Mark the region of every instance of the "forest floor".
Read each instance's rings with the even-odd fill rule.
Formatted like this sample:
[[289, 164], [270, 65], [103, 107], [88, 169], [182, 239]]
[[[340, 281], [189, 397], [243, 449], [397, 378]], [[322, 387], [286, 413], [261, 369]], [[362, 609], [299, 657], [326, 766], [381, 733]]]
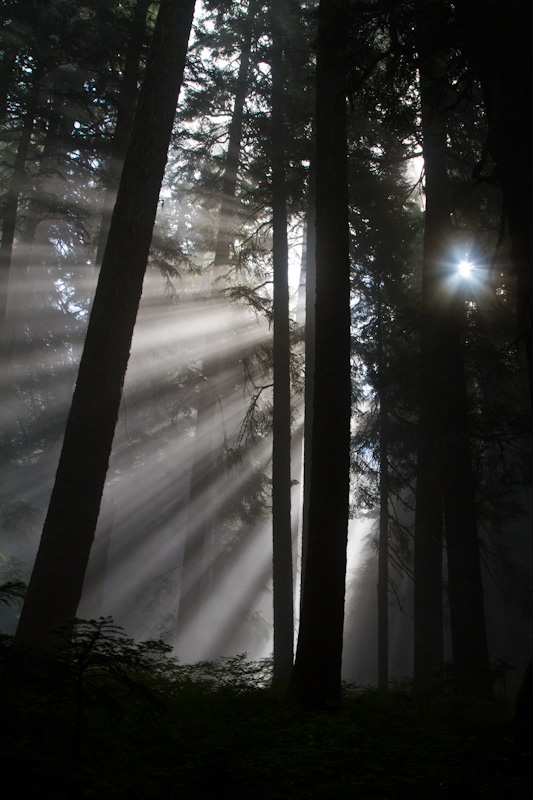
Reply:
[[269, 800], [306, 798], [376, 800], [486, 799], [531, 800], [532, 755], [518, 750], [511, 740], [512, 707], [504, 701], [473, 701], [451, 695], [423, 702], [413, 699], [407, 682], [386, 692], [347, 685], [342, 708], [306, 713], [263, 686], [266, 664], [250, 664], [242, 657], [190, 667], [166, 666], [136, 673], [131, 650], [125, 661], [114, 649], [111, 659], [71, 659], [68, 671], [35, 661], [30, 669], [5, 654], [7, 647], [0, 665], [3, 785], [16, 787], [19, 796], [59, 800], [86, 798], [125, 800], [216, 800], [233, 799]]

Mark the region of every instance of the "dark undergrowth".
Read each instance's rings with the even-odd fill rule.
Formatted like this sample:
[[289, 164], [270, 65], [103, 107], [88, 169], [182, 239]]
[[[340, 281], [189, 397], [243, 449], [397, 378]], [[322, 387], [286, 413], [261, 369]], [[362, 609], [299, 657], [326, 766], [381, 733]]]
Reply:
[[186, 667], [171, 659], [162, 642], [135, 644], [108, 620], [102, 620], [77, 624], [73, 647], [51, 660], [18, 650], [10, 638], [3, 639], [1, 670], [2, 783], [22, 796], [60, 800], [95, 798], [122, 800], [193, 800], [307, 798], [374, 800], [485, 798], [520, 800], [531, 799], [531, 759], [526, 752], [518, 751], [511, 739], [512, 708], [500, 701], [480, 702], [452, 696], [423, 702], [412, 699], [408, 685], [385, 692], [348, 686], [341, 710], [307, 713], [268, 689], [268, 662], [248, 663], [244, 656]]

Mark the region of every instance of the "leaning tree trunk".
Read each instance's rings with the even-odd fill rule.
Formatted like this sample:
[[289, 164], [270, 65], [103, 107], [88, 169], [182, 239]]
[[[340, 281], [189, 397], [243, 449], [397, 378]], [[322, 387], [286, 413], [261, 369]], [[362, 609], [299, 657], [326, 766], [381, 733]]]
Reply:
[[346, 113], [346, 32], [345, 3], [340, 0], [322, 0], [319, 7], [317, 64], [316, 133], [317, 146], [316, 219], [316, 301], [315, 374], [311, 452], [311, 478], [307, 552], [297, 652], [288, 692], [289, 697], [308, 706], [321, 706], [341, 699], [341, 674], [349, 497], [351, 391], [350, 348], [350, 285]]
[[195, 4], [193, 0], [162, 0], [150, 49], [147, 66], [93, 305], [55, 481], [38, 552], [17, 632], [17, 638], [31, 645], [49, 648], [58, 640], [50, 631], [70, 623], [76, 613], [99, 512], [142, 287], [177, 101], [183, 75], [187, 46]]
[[274, 366], [273, 415], [272, 495], [273, 553], [273, 612], [274, 634], [273, 659], [273, 680], [277, 683], [288, 683], [293, 663], [294, 637], [291, 508], [290, 349], [287, 223], [284, 136], [284, 113], [285, 67], [282, 29], [286, 22], [287, 8], [285, 0], [272, 0], [272, 74], [271, 149], [273, 231], [273, 359]]

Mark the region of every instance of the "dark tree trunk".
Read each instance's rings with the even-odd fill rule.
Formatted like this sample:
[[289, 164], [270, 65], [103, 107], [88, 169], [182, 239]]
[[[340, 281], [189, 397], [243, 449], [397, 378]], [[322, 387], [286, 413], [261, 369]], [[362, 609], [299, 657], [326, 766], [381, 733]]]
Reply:
[[311, 451], [311, 484], [307, 552], [297, 653], [287, 696], [309, 706], [320, 706], [341, 700], [341, 675], [349, 495], [351, 393], [350, 354], [350, 282], [346, 118], [346, 9], [343, 0], [323, 0], [319, 7], [317, 67], [316, 133], [317, 143], [316, 292], [316, 316], [314, 410]]
[[472, 696], [491, 697], [493, 689], [485, 621], [475, 498], [475, 488], [470, 449], [470, 432], [461, 336], [462, 332], [462, 309], [457, 309], [456, 313], [449, 314], [443, 369], [443, 391], [446, 438], [446, 448], [443, 484], [448, 573], [448, 583], [453, 661], [453, 680], [455, 692]]
[[378, 383], [378, 397], [380, 410], [379, 427], [379, 495], [380, 499], [378, 549], [378, 582], [377, 586], [378, 604], [378, 688], [387, 689], [389, 681], [389, 624], [388, 601], [389, 579], [389, 500], [390, 488], [388, 460], [388, 431], [389, 427], [385, 352], [383, 310], [381, 281], [378, 274], [377, 345]]
[[[441, 462], [444, 439], [442, 427], [441, 367], [443, 342], [441, 301], [442, 271], [446, 246], [450, 244], [451, 229], [447, 196], [446, 141], [446, 125], [439, 106], [440, 64], [431, 62], [422, 54], [419, 59], [424, 162], [426, 193], [421, 310], [420, 392], [414, 554], [414, 682], [417, 690], [442, 686], [444, 667], [443, 639], [442, 584], [443, 512]], [[418, 39], [425, 42], [425, 31], [421, 28]]]
[[[531, 401], [533, 405], [533, 223], [533, 151], [531, 147], [531, 131], [533, 127], [533, 57], [531, 51], [531, 43], [533, 36], [533, 17], [529, 0], [497, 0], [488, 4], [482, 0], [459, 0], [454, 5], [459, 34], [466, 56], [475, 75], [481, 84], [489, 129], [485, 154], [477, 169], [483, 177], [498, 178], [502, 190], [505, 216], [511, 240], [511, 254], [518, 287], [517, 312], [518, 339], [524, 343], [528, 361]], [[489, 154], [496, 167], [492, 172], [486, 160]]]
[[313, 403], [315, 368], [315, 309], [316, 287], [316, 191], [315, 154], [313, 149], [309, 171], [309, 182], [307, 203], [306, 230], [305, 320], [305, 375], [304, 398], [304, 446], [303, 485], [302, 519], [301, 570], [300, 610], [301, 615], [301, 603], [305, 573], [305, 566], [307, 554], [310, 496], [311, 456], [311, 449], [313, 418]]
[[272, 0], [272, 53], [271, 58], [272, 78], [271, 147], [273, 233], [273, 270], [274, 282], [273, 305], [273, 351], [274, 373], [273, 409], [272, 504], [273, 541], [273, 573], [274, 669], [273, 678], [276, 683], [287, 683], [293, 664], [293, 643], [294, 639], [291, 508], [290, 351], [288, 261], [284, 128], [285, 67], [283, 49], [284, 45], [282, 31], [286, 21], [287, 10], [285, 0]]
[[55, 627], [67, 625], [76, 613], [97, 521], [137, 313], [179, 91], [183, 75], [187, 45], [195, 5], [194, 0], [162, 0], [152, 41], [147, 66], [91, 314], [54, 486], [37, 556], [17, 632], [17, 638], [34, 646], [53, 647], [56, 640], [50, 633]]
[[420, 439], [417, 475], [417, 510], [415, 524], [415, 685], [422, 690], [442, 683], [442, 585], [441, 536], [443, 511], [445, 521], [455, 690], [473, 696], [490, 696], [492, 688], [485, 624], [475, 501], [475, 488], [471, 462], [467, 396], [464, 372], [462, 337], [463, 300], [449, 284], [449, 260], [453, 242], [446, 161], [447, 133], [443, 108], [447, 94], [446, 70], [439, 49], [439, 27], [435, 22], [435, 6], [429, 3], [419, 14], [417, 31], [426, 189], [422, 302], [422, 333]]
[[137, 0], [131, 24], [131, 31], [125, 58], [123, 75], [118, 98], [116, 124], [111, 149], [109, 164], [105, 182], [105, 195], [96, 253], [95, 261], [96, 267], [100, 266], [104, 253], [124, 160], [133, 123], [138, 93], [138, 85], [141, 69], [141, 62], [146, 32], [146, 16], [152, 0]]
[[430, 4], [425, 2], [418, 19], [416, 31], [419, 71], [426, 201], [424, 236], [421, 308], [420, 402], [418, 431], [418, 450], [415, 531], [414, 588], [414, 683], [418, 690], [442, 689], [444, 675], [442, 558], [444, 518], [442, 488], [445, 435], [443, 424], [442, 367], [445, 334], [444, 325], [444, 266], [452, 235], [446, 157], [447, 130], [443, 107], [446, 101], [447, 87], [443, 58], [437, 42]]

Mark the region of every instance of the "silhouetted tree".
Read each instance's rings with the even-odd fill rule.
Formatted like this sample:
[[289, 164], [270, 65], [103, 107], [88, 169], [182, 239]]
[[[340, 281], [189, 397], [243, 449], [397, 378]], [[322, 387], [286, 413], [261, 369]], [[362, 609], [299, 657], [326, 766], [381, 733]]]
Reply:
[[324, 1], [319, 5], [316, 86], [316, 144], [317, 150], [316, 215], [316, 299], [315, 374], [311, 452], [311, 484], [307, 550], [297, 651], [288, 691], [290, 697], [309, 706], [319, 706], [331, 701], [340, 701], [347, 537], [349, 502], [349, 462], [351, 399], [350, 340], [350, 279], [348, 213], [346, 112], [346, 52], [347, 38], [345, 4], [339, 0]]
[[518, 340], [524, 343], [528, 361], [531, 399], [533, 404], [533, 196], [531, 190], [533, 178], [533, 156], [531, 152], [529, 132], [533, 125], [533, 60], [529, 43], [533, 34], [533, 21], [530, 4], [525, 0], [496, 0], [488, 4], [479, 0], [461, 0], [454, 4], [457, 25], [458, 43], [463, 49], [472, 71], [481, 84], [488, 128], [488, 134], [480, 160], [474, 167], [474, 177], [478, 180], [497, 182], [502, 190], [505, 221], [511, 242], [511, 257], [517, 282], [517, 312]]
[[273, 298], [273, 369], [274, 373], [273, 406], [272, 505], [273, 531], [274, 661], [274, 681], [288, 681], [293, 662], [293, 594], [291, 508], [291, 426], [290, 387], [290, 347], [286, 184], [284, 100], [285, 89], [284, 28], [288, 22], [288, 8], [284, 0], [273, 0], [271, 9], [272, 21], [271, 77], [272, 85], [271, 135], [274, 293]]
[[442, 27], [447, 25], [447, 5], [429, 2], [419, 12], [416, 35], [419, 65], [423, 147], [426, 183], [422, 300], [421, 394], [415, 532], [415, 645], [414, 678], [420, 688], [442, 679], [442, 531], [444, 522], [446, 533], [449, 599], [455, 688], [458, 692], [475, 696], [490, 696], [492, 688], [484, 612], [474, 484], [470, 446], [470, 434], [462, 342], [464, 310], [463, 299], [449, 278], [456, 266], [450, 256], [453, 239], [446, 153], [447, 147], [446, 107], [447, 87], [445, 53], [439, 45]]
[[73, 620], [78, 605], [99, 511], [133, 333], [179, 91], [181, 84], [195, 1], [162, 0], [155, 28], [142, 88], [94, 301], [54, 486], [37, 556], [17, 632], [18, 638], [35, 646], [49, 647], [55, 643], [50, 631]]

